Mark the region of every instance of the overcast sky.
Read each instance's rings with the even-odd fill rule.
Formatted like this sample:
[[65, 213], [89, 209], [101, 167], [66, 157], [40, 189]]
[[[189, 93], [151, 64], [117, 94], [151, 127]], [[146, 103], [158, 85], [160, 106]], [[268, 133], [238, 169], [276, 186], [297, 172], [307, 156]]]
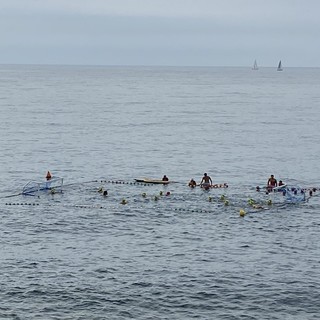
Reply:
[[256, 58], [260, 66], [275, 66], [281, 58], [284, 66], [293, 66], [320, 67], [320, 0], [0, 0], [0, 63], [66, 64], [115, 65], [166, 65], [207, 66], [251, 66]]

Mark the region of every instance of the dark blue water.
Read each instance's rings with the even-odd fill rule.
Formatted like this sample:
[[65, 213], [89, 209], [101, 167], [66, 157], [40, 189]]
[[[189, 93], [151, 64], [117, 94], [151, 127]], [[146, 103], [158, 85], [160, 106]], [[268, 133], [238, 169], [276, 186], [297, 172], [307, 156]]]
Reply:
[[[0, 226], [0, 318], [7, 319], [297, 319], [318, 319], [320, 311], [319, 249], [319, 199], [317, 191], [306, 203], [287, 204], [282, 195], [254, 191], [257, 185], [264, 186], [271, 173], [285, 182], [306, 188], [319, 187], [319, 97], [320, 69], [285, 69], [282, 73], [267, 68], [257, 71], [241, 68], [70, 67], [63, 66], [0, 66], [0, 103], [1, 111], [0, 144], [1, 151]], [[6, 197], [19, 193], [29, 180], [43, 181], [47, 170], [65, 179], [63, 193]], [[229, 187], [207, 191], [187, 188], [187, 183], [191, 177], [199, 183], [204, 172], [208, 172], [215, 183], [228, 183]], [[136, 184], [133, 179], [143, 177], [160, 178], [165, 174], [176, 183], [167, 186]], [[248, 199], [254, 199], [260, 208], [249, 206]], [[98, 191], [101, 187], [109, 193], [105, 198]], [[239, 211], [244, 210], [247, 214], [240, 218]]]

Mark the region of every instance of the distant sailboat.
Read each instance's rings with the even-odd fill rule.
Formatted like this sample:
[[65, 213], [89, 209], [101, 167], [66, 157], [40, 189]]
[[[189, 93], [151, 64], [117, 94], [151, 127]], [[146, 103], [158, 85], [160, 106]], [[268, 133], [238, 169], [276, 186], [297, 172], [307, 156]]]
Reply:
[[259, 69], [257, 63], [256, 59], [254, 62], [254, 64], [252, 70], [258, 70]]
[[281, 60], [280, 59], [278, 66], [277, 71], [283, 71]]

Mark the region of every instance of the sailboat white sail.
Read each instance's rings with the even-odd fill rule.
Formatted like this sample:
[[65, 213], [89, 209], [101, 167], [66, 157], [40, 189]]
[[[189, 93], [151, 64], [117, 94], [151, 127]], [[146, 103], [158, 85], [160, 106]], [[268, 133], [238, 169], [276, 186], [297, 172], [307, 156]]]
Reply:
[[277, 71], [282, 71], [283, 70], [281, 61], [280, 59], [278, 66]]
[[254, 62], [254, 64], [252, 70], [258, 70], [259, 69], [257, 63], [256, 59]]

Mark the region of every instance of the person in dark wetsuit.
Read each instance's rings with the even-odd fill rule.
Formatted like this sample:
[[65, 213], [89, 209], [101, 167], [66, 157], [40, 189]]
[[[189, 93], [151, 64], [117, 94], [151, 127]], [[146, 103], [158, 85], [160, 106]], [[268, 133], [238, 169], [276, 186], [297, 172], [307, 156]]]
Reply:
[[162, 181], [169, 181], [169, 179], [165, 174], [162, 179]]

